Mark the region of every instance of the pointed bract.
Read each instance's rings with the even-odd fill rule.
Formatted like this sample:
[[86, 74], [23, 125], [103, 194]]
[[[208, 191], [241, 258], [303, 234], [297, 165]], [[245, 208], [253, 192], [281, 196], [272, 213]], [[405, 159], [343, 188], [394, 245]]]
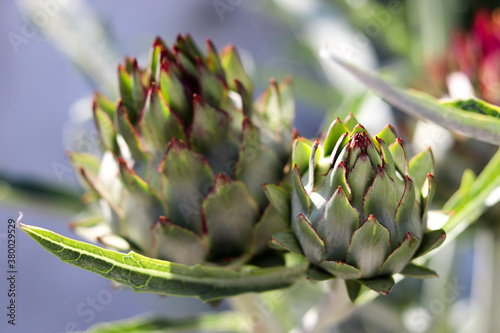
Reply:
[[424, 234], [421, 244], [416, 252], [414, 257], [416, 258], [424, 255], [436, 248], [440, 246], [446, 239], [446, 233], [442, 230], [432, 230], [434, 231], [429, 231]]
[[392, 289], [395, 283], [393, 278], [390, 276], [380, 276], [382, 277], [378, 277], [370, 279], [363, 279], [359, 280], [362, 284], [371, 289], [382, 295], [388, 295]]
[[216, 108], [196, 94], [194, 97], [193, 118], [189, 132], [190, 143], [196, 150], [204, 152], [206, 151], [222, 149], [221, 145], [222, 145], [227, 135], [230, 120], [228, 114], [223, 110]]
[[325, 243], [327, 254], [327, 260], [346, 260], [347, 253], [352, 233], [359, 227], [360, 219], [358, 211], [352, 207], [342, 188], [340, 186], [326, 204], [324, 215], [316, 226], [317, 233]]
[[302, 183], [302, 180], [299, 172], [298, 167], [294, 167], [292, 177], [293, 178], [294, 196], [297, 198], [302, 210], [307, 212], [307, 215], [309, 215], [311, 207], [311, 204], [310, 199]]
[[299, 228], [301, 232], [299, 236], [299, 242], [307, 259], [314, 264], [318, 264], [322, 261], [326, 259], [326, 252], [325, 245], [323, 241], [318, 235], [304, 215], [300, 214], [297, 218], [297, 223]]
[[355, 302], [359, 295], [360, 295], [361, 289], [362, 286], [360, 282], [356, 280], [346, 280], [345, 282], [347, 291], [349, 297], [352, 302]]
[[286, 223], [289, 223], [290, 219], [290, 207], [289, 209], [290, 201], [290, 194], [283, 188], [278, 185], [272, 184], [264, 184], [263, 186], [267, 197], [272, 205], [274, 206], [277, 211]]
[[417, 186], [421, 187], [426, 179], [429, 173], [434, 174], [434, 159], [430, 148], [418, 154], [413, 157], [409, 162], [409, 173], [412, 178]]
[[[283, 166], [275, 152], [261, 143], [260, 133], [256, 127], [245, 117], [243, 121], [243, 131], [238, 160], [236, 166], [235, 174], [237, 179], [243, 181], [246, 185], [250, 194], [261, 208], [268, 204], [262, 184], [265, 183], [276, 183], [281, 180], [283, 173]], [[266, 173], [261, 171], [266, 169]]]
[[393, 126], [389, 125], [387, 125], [383, 130], [376, 135], [376, 137], [381, 139], [387, 143], [390, 144], [394, 142], [397, 138], [397, 134]]
[[203, 156], [191, 150], [181, 141], [173, 139], [170, 143], [166, 154], [160, 165], [161, 172], [167, 177], [168, 181], [165, 185], [164, 190], [164, 194], [170, 213], [169, 218], [180, 226], [192, 230], [198, 235], [202, 235], [201, 202], [211, 189], [214, 176], [209, 164]]
[[143, 136], [149, 143], [150, 149], [160, 152], [163, 152], [168, 143], [174, 138], [185, 141], [186, 139], [186, 135], [183, 122], [178, 115], [169, 108], [157, 86], [153, 82], [152, 87], [149, 91], [145, 106], [142, 112], [139, 127]]
[[399, 138], [397, 138], [395, 142], [390, 145], [389, 144], [389, 149], [393, 158], [394, 163], [396, 167], [396, 168], [401, 175], [407, 175], [408, 173], [407, 153], [405, 145], [403, 141]]
[[364, 222], [362, 226], [355, 231], [352, 236], [348, 251], [347, 259], [347, 263], [359, 268], [363, 278], [370, 278], [376, 276], [382, 264], [389, 254], [388, 252], [391, 247], [390, 244], [390, 231], [385, 227], [371, 214], [370, 217]]
[[[93, 106], [93, 111], [94, 121], [97, 128], [102, 146], [107, 150], [117, 153], [116, 131], [110, 114], [104, 111], [99, 107], [98, 102], [94, 99]], [[113, 118], [116, 111], [116, 105], [113, 112]]]
[[[325, 278], [323, 270], [346, 281], [349, 297], [354, 301], [362, 291], [361, 284], [382, 294], [388, 294], [394, 285], [393, 274], [400, 273], [426, 278], [432, 275], [433, 271], [409, 263], [415, 258], [439, 246], [444, 240], [444, 231], [425, 232], [428, 208], [434, 194], [434, 179], [431, 173], [434, 169], [432, 155], [429, 150], [418, 155], [408, 164], [405, 144], [397, 135], [392, 127], [388, 126], [375, 138], [350, 114], [344, 123], [337, 119], [333, 122], [323, 140], [314, 142], [301, 138], [295, 139], [290, 174], [290, 182], [294, 188], [291, 194], [291, 230], [300, 244], [304, 257], [314, 266], [320, 266], [321, 271], [310, 269], [311, 276]], [[324, 260], [317, 262], [324, 256]]]
[[398, 201], [396, 194], [394, 181], [390, 178], [380, 166], [378, 166], [373, 183], [367, 191], [363, 199], [363, 208], [364, 216], [374, 215], [377, 219], [390, 233], [391, 247], [396, 248], [399, 243], [398, 231], [395, 219], [395, 215]]
[[338, 261], [323, 261], [318, 265], [336, 277], [348, 280], [349, 279], [356, 279], [361, 278], [361, 272], [359, 269], [344, 262]]
[[289, 226], [289, 222], [282, 219], [276, 209], [273, 205], [268, 205], [265, 210], [261, 216], [260, 220], [254, 225], [252, 233], [252, 250], [249, 252], [253, 255], [258, 255], [266, 252], [269, 248], [270, 243], [273, 235], [277, 230], [286, 230]]
[[281, 249], [285, 249], [298, 254], [303, 254], [300, 246], [293, 233], [289, 231], [277, 231], [272, 234], [271, 243], [274, 246]]
[[[153, 231], [154, 235], [154, 240], [152, 243], [152, 252], [155, 257], [180, 263], [191, 266], [197, 264], [202, 263], [206, 260], [208, 253], [207, 245], [204, 245], [202, 239], [193, 232], [188, 229], [183, 228], [175, 224], [161, 215], [159, 222], [154, 227]], [[189, 251], [180, 251], [178, 250], [185, 246], [189, 247]]]
[[221, 64], [225, 72], [227, 81], [231, 90], [236, 90], [236, 87], [234, 81], [237, 80], [241, 82], [250, 95], [252, 95], [253, 89], [253, 85], [252, 81], [247, 73], [243, 67], [240, 58], [232, 44], [223, 49], [221, 56]]
[[307, 169], [309, 165], [309, 159], [311, 152], [312, 146], [312, 142], [306, 139], [302, 138], [297, 138], [294, 142], [292, 157], [292, 167], [297, 166], [301, 173], [304, 173]]
[[190, 112], [191, 114], [192, 105], [186, 98], [187, 93], [186, 92], [183, 85], [177, 75], [171, 70], [169, 65], [166, 64], [161, 67], [160, 73], [160, 88], [162, 95], [166, 102], [169, 107], [178, 114], [185, 123], [189, 123], [191, 119]]
[[417, 265], [410, 263], [401, 271], [401, 274], [410, 277], [421, 279], [433, 278], [438, 277], [437, 273], [434, 271], [426, 267]]
[[358, 122], [354, 116], [350, 111], [348, 115], [344, 120], [344, 123], [347, 128], [349, 131], [350, 132], [354, 129], [357, 124], [358, 126]]
[[408, 262], [413, 256], [418, 247], [419, 243], [419, 239], [415, 237], [409, 233], [407, 233], [401, 244], [390, 254], [380, 268], [380, 275], [390, 274], [393, 272], [400, 272], [406, 266]]
[[134, 159], [141, 161], [148, 160], [149, 158], [148, 153], [145, 148], [141, 137], [139, 133], [130, 120], [128, 113], [123, 104], [119, 102], [117, 110], [117, 116], [118, 130], [121, 136], [124, 140]]
[[227, 175], [218, 174], [215, 178], [212, 192], [204, 199], [202, 206], [203, 221], [206, 226], [206, 231], [212, 255], [216, 258], [221, 258], [234, 257], [249, 251], [251, 239], [250, 235], [253, 227], [259, 216], [259, 212], [258, 207], [249, 194], [244, 184], [238, 181], [231, 181]]
[[337, 118], [331, 125], [326, 134], [326, 136], [324, 142], [324, 147], [325, 155], [331, 155], [333, 151], [335, 146], [344, 133], [348, 132], [347, 127], [341, 122], [339, 118]]

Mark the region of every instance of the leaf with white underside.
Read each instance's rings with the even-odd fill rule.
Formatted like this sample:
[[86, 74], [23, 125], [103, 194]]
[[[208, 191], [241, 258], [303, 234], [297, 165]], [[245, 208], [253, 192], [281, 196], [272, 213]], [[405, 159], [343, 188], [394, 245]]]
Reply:
[[500, 118], [500, 107], [497, 106], [484, 101], [477, 98], [471, 98], [464, 100], [452, 100], [441, 103], [445, 105], [450, 105], [457, 108], [467, 111], [479, 114], [488, 115], [496, 118]]
[[[331, 55], [327, 57], [347, 70], [371, 89], [379, 94], [387, 102], [414, 117], [427, 119], [447, 128], [478, 140], [495, 144], [500, 145], [500, 119], [492, 115], [476, 112], [472, 112], [468, 109], [459, 109], [460, 103], [452, 103], [444, 104], [431, 96], [421, 92], [413, 90], [406, 90], [398, 87], [381, 78], [374, 74], [359, 68], [336, 56]], [[481, 106], [483, 110], [487, 103], [481, 100]]]
[[246, 268], [236, 271], [222, 268], [197, 265], [191, 267], [176, 263], [149, 258], [133, 252], [125, 254], [101, 248], [97, 246], [67, 238], [42, 228], [21, 224], [20, 228], [47, 250], [61, 259], [62, 261], [98, 274], [104, 277], [133, 288], [137, 292], [145, 292], [181, 296], [195, 296], [204, 301], [210, 301], [248, 292], [258, 292], [287, 287], [297, 280], [305, 278], [308, 263], [303, 263], [292, 267], [260, 268]]

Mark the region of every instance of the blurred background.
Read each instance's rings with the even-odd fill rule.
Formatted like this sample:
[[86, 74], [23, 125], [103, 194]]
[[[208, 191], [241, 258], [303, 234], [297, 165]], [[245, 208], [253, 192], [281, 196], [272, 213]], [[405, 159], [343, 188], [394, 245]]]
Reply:
[[[116, 97], [116, 67], [125, 56], [136, 56], [143, 65], [155, 37], [160, 36], [170, 46], [179, 33], [189, 33], [200, 46], [210, 37], [220, 51], [229, 42], [236, 46], [247, 69], [255, 80], [257, 94], [264, 89], [270, 77], [281, 79], [287, 75], [293, 76], [297, 107], [296, 127], [301, 135], [313, 138], [336, 117], [344, 118], [351, 111], [374, 134], [390, 122], [408, 143], [412, 153], [432, 145], [437, 164], [438, 193], [434, 203], [437, 210], [457, 190], [464, 170], [469, 167], [478, 174], [495, 151], [495, 147], [454, 136], [441, 128], [412, 120], [390, 107], [364, 88], [362, 84], [318, 55], [321, 48], [340, 55], [361, 67], [379, 71], [401, 85], [425, 91], [437, 97], [475, 94], [497, 104], [500, 100], [500, 11], [494, 10], [499, 1], [447, 0], [309, 0], [305, 1], [275, 0], [148, 1], [44, 0], [0, 1], [0, 214], [0, 267], [6, 276], [6, 236], [8, 218], [16, 219], [20, 210], [24, 212], [24, 222], [47, 228], [64, 235], [74, 237], [67, 224], [75, 219], [82, 207], [79, 198], [81, 192], [65, 153], [70, 150], [100, 153], [91, 120], [91, 96], [97, 90]], [[500, 292], [493, 282], [500, 280], [499, 205], [488, 210], [481, 220], [432, 258], [431, 267], [439, 271], [442, 278], [423, 282], [405, 279], [389, 297], [382, 297], [358, 310], [331, 332], [500, 332]], [[186, 317], [201, 311], [216, 311], [228, 307], [223, 303], [217, 310], [196, 300], [148, 295], [112, 287], [108, 280], [61, 262], [23, 234], [17, 233], [17, 315], [15, 327], [8, 325], [5, 314], [7, 284], [6, 277], [0, 279], [0, 332], [69, 332], [83, 330], [99, 322], [124, 319], [143, 314], [161, 314], [171, 317]]]

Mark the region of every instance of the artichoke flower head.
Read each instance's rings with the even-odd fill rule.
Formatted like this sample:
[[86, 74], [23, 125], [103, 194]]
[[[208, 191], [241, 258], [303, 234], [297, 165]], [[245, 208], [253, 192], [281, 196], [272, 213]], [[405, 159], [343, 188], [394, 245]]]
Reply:
[[[295, 140], [293, 150], [293, 169], [291, 173], [291, 189], [274, 185], [266, 185], [266, 193], [283, 218], [290, 223], [290, 230], [274, 232], [272, 242], [274, 246], [294, 252], [305, 257], [311, 263], [310, 278], [315, 279], [341, 278], [347, 281], [349, 294], [353, 300], [359, 294], [361, 283], [372, 289], [384, 294], [389, 293], [394, 283], [391, 274], [400, 273], [415, 277], [429, 277], [437, 275], [432, 270], [410, 263], [412, 259], [424, 254], [443, 243], [445, 236], [442, 230], [426, 231], [427, 211], [434, 193], [433, 160], [430, 148], [408, 161], [405, 145], [390, 125], [373, 138], [351, 115], [345, 121], [335, 120], [322, 140], [310, 141], [301, 137]], [[291, 196], [291, 208], [284, 204]]]
[[219, 54], [210, 40], [207, 40], [207, 55], [203, 54], [189, 36], [180, 36], [170, 49], [159, 37], [154, 42], [148, 64], [141, 69], [136, 59], [127, 58], [118, 68], [120, 100], [116, 103], [97, 92], [93, 108], [95, 122], [104, 153], [101, 161], [95, 157], [84, 153], [72, 152], [70, 157], [84, 185], [89, 192], [86, 198], [99, 204], [99, 217], [75, 225], [77, 230], [98, 240], [109, 246], [123, 250], [132, 249], [146, 255], [189, 265], [208, 263], [244, 262], [268, 250], [267, 243], [273, 231], [284, 227], [276, 210], [270, 206], [261, 183], [277, 183], [282, 179], [284, 166], [290, 159], [294, 110], [290, 82], [287, 78], [279, 84], [272, 80], [268, 88], [254, 104], [252, 97], [253, 84], [233, 46], [228, 46]]

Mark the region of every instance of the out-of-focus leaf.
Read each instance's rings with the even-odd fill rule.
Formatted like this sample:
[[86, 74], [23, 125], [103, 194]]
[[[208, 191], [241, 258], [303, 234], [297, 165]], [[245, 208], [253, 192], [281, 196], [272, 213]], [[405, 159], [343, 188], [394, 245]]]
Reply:
[[[338, 106], [343, 97], [340, 92], [330, 85], [330, 84], [322, 82], [321, 79], [308, 77], [297, 71], [293, 73], [293, 90], [297, 100], [302, 101], [322, 112], [333, 106]], [[290, 74], [290, 70], [281, 69], [276, 66], [272, 67], [265, 64], [258, 64], [256, 71], [256, 82], [264, 82], [269, 79], [270, 76], [279, 79], [283, 78]], [[346, 114], [335, 114], [333, 119], [328, 119], [328, 125], [337, 117], [343, 118]], [[311, 61], [315, 61], [313, 58]], [[318, 112], [317, 114], [322, 114]]]
[[450, 211], [450, 217], [443, 227], [447, 234], [451, 233], [456, 234], [460, 232], [473, 222], [489, 207], [500, 201], [500, 149], [494, 156], [475, 180], [471, 174], [464, 175], [461, 188], [457, 192], [444, 207], [445, 210]]
[[[4, 202], [22, 202], [25, 204], [41, 206], [47, 208], [53, 207], [76, 213], [81, 211], [84, 206], [80, 198], [81, 192], [71, 191], [73, 189], [42, 182], [26, 178], [13, 177], [0, 171], [0, 200]], [[65, 165], [61, 165], [60, 173], [61, 175], [67, 172], [74, 171]], [[54, 165], [54, 169], [60, 166]]]
[[145, 292], [181, 296], [191, 296], [198, 297], [204, 301], [211, 301], [248, 292], [259, 292], [287, 287], [299, 279], [305, 278], [308, 263], [302, 263], [293, 267], [257, 268], [244, 268], [238, 271], [215, 267], [196, 265], [191, 267], [176, 263], [149, 258], [133, 252], [126, 254], [104, 249], [94, 245], [70, 239], [43, 228], [21, 224], [20, 228], [47, 250], [61, 259], [62, 261], [95, 273], [124, 285], [132, 287], [136, 292]]
[[[59, 2], [48, 5], [43, 10], [50, 18], [42, 24], [32, 22], [37, 32], [42, 34], [72, 62], [90, 82], [94, 87], [98, 87], [100, 91], [105, 91], [111, 98], [116, 92], [115, 76], [115, 65], [120, 59], [117, 45], [106, 23], [86, 1], [77, 0], [69, 2]], [[25, 19], [33, 21], [40, 11], [40, 3], [36, 0], [15, 1]]]
[[414, 117], [427, 119], [447, 128], [478, 140], [494, 144], [500, 145], [500, 119], [492, 116], [467, 111], [451, 105], [444, 105], [434, 98], [424, 93], [412, 90], [405, 90], [394, 85], [381, 78], [376, 75], [363, 70], [336, 56], [329, 56], [330, 59], [347, 70], [360, 80], [371, 89], [381, 95], [387, 102]]
[[[409, 57], [412, 51], [411, 42], [414, 37], [410, 34], [410, 30], [404, 13], [405, 7], [405, 2], [389, 2], [385, 4], [377, 1], [372, 1], [354, 2], [346, 0], [328, 1], [329, 4], [341, 6], [345, 9], [347, 16], [357, 28], [366, 32], [367, 37], [371, 39], [377, 44], [385, 46], [391, 51], [403, 57]], [[379, 29], [376, 34], [372, 33], [370, 25], [373, 24]], [[332, 6], [331, 11], [333, 12], [338, 9]], [[370, 16], [370, 20], [366, 19]]]
[[104, 323], [96, 324], [84, 333], [163, 333], [186, 332], [191, 332], [198, 330], [204, 332], [218, 332], [222, 333], [241, 332], [246, 327], [244, 319], [240, 313], [229, 312], [222, 312], [206, 313], [194, 318], [180, 319], [152, 318], [135, 318], [128, 320]]
[[463, 205], [465, 201], [470, 199], [469, 196], [471, 186], [473, 185], [476, 179], [475, 173], [471, 169], [467, 169], [463, 173], [459, 189], [450, 197], [442, 208], [445, 211], [449, 211], [458, 206]]

